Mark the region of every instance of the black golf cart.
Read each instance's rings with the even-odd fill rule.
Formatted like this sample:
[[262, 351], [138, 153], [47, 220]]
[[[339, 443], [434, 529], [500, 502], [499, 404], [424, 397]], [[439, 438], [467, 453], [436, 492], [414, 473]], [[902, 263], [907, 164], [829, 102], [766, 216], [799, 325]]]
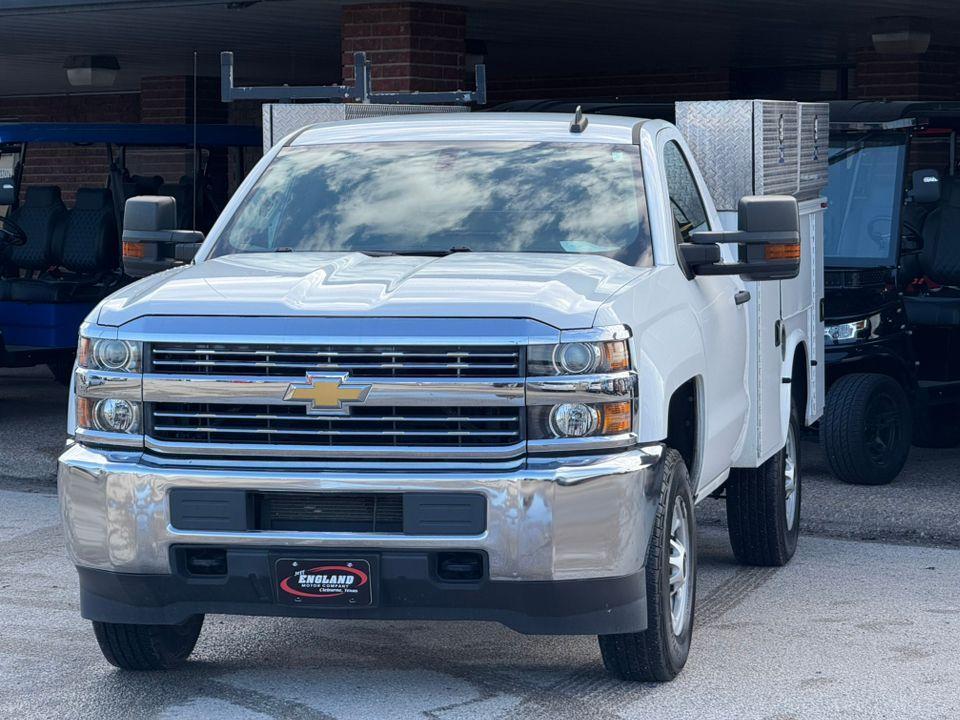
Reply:
[[839, 479], [856, 484], [885, 484], [895, 479], [905, 463], [911, 444], [924, 447], [947, 447], [960, 444], [960, 177], [957, 173], [957, 132], [960, 128], [960, 102], [831, 102], [831, 121], [828, 200], [825, 235], [825, 355], [828, 392], [820, 432], [828, 463]]
[[[61, 383], [70, 381], [79, 325], [88, 313], [103, 298], [131, 279], [175, 264], [176, 258], [157, 257], [170, 243], [131, 244], [132, 257], [120, 247], [126, 199], [140, 195], [169, 195], [174, 225], [194, 239], [210, 227], [226, 201], [231, 187], [244, 175], [244, 150], [260, 151], [261, 131], [256, 127], [219, 125], [168, 125], [13, 123], [0, 125], [0, 368], [46, 364]], [[102, 149], [101, 186], [76, 188], [72, 207], [68, 207], [58, 186], [41, 184], [52, 163], [68, 163], [56, 151], [65, 147]], [[157, 170], [188, 170], [181, 177], [164, 179]], [[65, 165], [56, 168], [57, 176], [79, 174], [83, 171]], [[227, 180], [229, 166], [237, 177], [232, 183]]]

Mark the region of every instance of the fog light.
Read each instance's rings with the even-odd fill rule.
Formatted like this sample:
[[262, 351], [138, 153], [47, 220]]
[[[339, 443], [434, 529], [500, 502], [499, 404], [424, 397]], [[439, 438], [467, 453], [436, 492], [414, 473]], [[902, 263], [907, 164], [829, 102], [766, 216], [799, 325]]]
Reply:
[[121, 399], [103, 399], [96, 404], [94, 412], [95, 423], [100, 430], [108, 432], [119, 432], [124, 433], [129, 432], [134, 428], [137, 421], [137, 414], [135, 406], [131, 402]]
[[597, 429], [600, 418], [597, 409], [588, 405], [580, 403], [566, 403], [554, 407], [550, 415], [550, 422], [551, 428], [556, 435], [562, 437], [583, 437], [591, 434]]

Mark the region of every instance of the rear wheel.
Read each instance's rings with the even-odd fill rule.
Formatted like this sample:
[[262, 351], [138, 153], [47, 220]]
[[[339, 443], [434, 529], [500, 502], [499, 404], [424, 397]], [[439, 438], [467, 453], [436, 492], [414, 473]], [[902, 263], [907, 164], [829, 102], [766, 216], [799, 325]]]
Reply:
[[791, 417], [785, 447], [758, 468], [733, 469], [726, 485], [726, 503], [728, 530], [734, 554], [741, 563], [764, 566], [783, 566], [791, 559], [796, 549], [799, 532], [801, 500], [801, 463], [799, 437], [799, 423], [794, 412]]
[[202, 627], [204, 615], [197, 615], [178, 625], [119, 624], [93, 621], [94, 632], [102, 653], [109, 663], [124, 670], [143, 671], [169, 669], [182, 663], [193, 651]]
[[621, 679], [639, 681], [667, 681], [673, 679], [683, 667], [689, 654], [693, 622], [696, 586], [696, 530], [693, 501], [687, 469], [682, 458], [675, 450], [667, 449], [658, 467], [660, 500], [645, 565], [647, 612], [648, 626], [643, 632], [599, 636], [599, 643], [604, 665], [610, 673]]
[[830, 469], [840, 480], [853, 484], [872, 485], [888, 484], [897, 476], [906, 462], [913, 432], [912, 413], [908, 399], [901, 385], [891, 377], [882, 374], [858, 373], [842, 377], [834, 383], [827, 395], [820, 433], [821, 441]]

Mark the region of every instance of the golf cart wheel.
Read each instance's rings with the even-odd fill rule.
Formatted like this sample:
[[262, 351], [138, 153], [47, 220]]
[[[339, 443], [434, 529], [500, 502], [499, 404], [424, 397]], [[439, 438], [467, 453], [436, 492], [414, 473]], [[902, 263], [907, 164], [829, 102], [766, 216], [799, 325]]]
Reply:
[[913, 438], [912, 444], [917, 447], [926, 448], [950, 448], [960, 446], [960, 406], [953, 404], [931, 408], [919, 409], [914, 417]]
[[836, 381], [828, 392], [821, 424], [821, 440], [829, 466], [838, 479], [852, 484], [877, 485], [889, 483], [898, 475], [906, 462], [913, 432], [912, 412], [907, 396], [899, 383], [889, 376], [869, 373], [858, 373], [845, 376]]
[[734, 468], [725, 486], [728, 533], [734, 554], [741, 564], [760, 566], [784, 566], [795, 553], [799, 533], [801, 501], [801, 467], [799, 422], [795, 410], [791, 415], [785, 446], [758, 468]]
[[644, 570], [647, 608], [647, 629], [641, 632], [598, 636], [603, 663], [608, 672], [622, 680], [663, 682], [672, 680], [684, 666], [689, 653], [693, 623], [696, 586], [696, 530], [693, 500], [687, 468], [678, 452], [668, 448], [657, 468], [660, 496], [653, 533], [648, 549]]
[[202, 627], [204, 615], [196, 615], [177, 625], [119, 624], [93, 621], [95, 635], [105, 659], [114, 666], [125, 670], [144, 671], [170, 669], [182, 663], [192, 652], [196, 644]]

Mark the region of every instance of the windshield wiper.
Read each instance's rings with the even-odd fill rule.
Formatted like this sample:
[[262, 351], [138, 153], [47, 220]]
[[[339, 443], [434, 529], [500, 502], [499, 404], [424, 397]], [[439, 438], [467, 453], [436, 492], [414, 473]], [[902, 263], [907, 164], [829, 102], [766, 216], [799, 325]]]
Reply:
[[416, 256], [443, 257], [455, 253], [472, 252], [472, 249], [466, 246], [455, 246], [445, 250], [415, 250], [393, 251], [367, 250], [355, 250], [370, 257], [397, 256]]

